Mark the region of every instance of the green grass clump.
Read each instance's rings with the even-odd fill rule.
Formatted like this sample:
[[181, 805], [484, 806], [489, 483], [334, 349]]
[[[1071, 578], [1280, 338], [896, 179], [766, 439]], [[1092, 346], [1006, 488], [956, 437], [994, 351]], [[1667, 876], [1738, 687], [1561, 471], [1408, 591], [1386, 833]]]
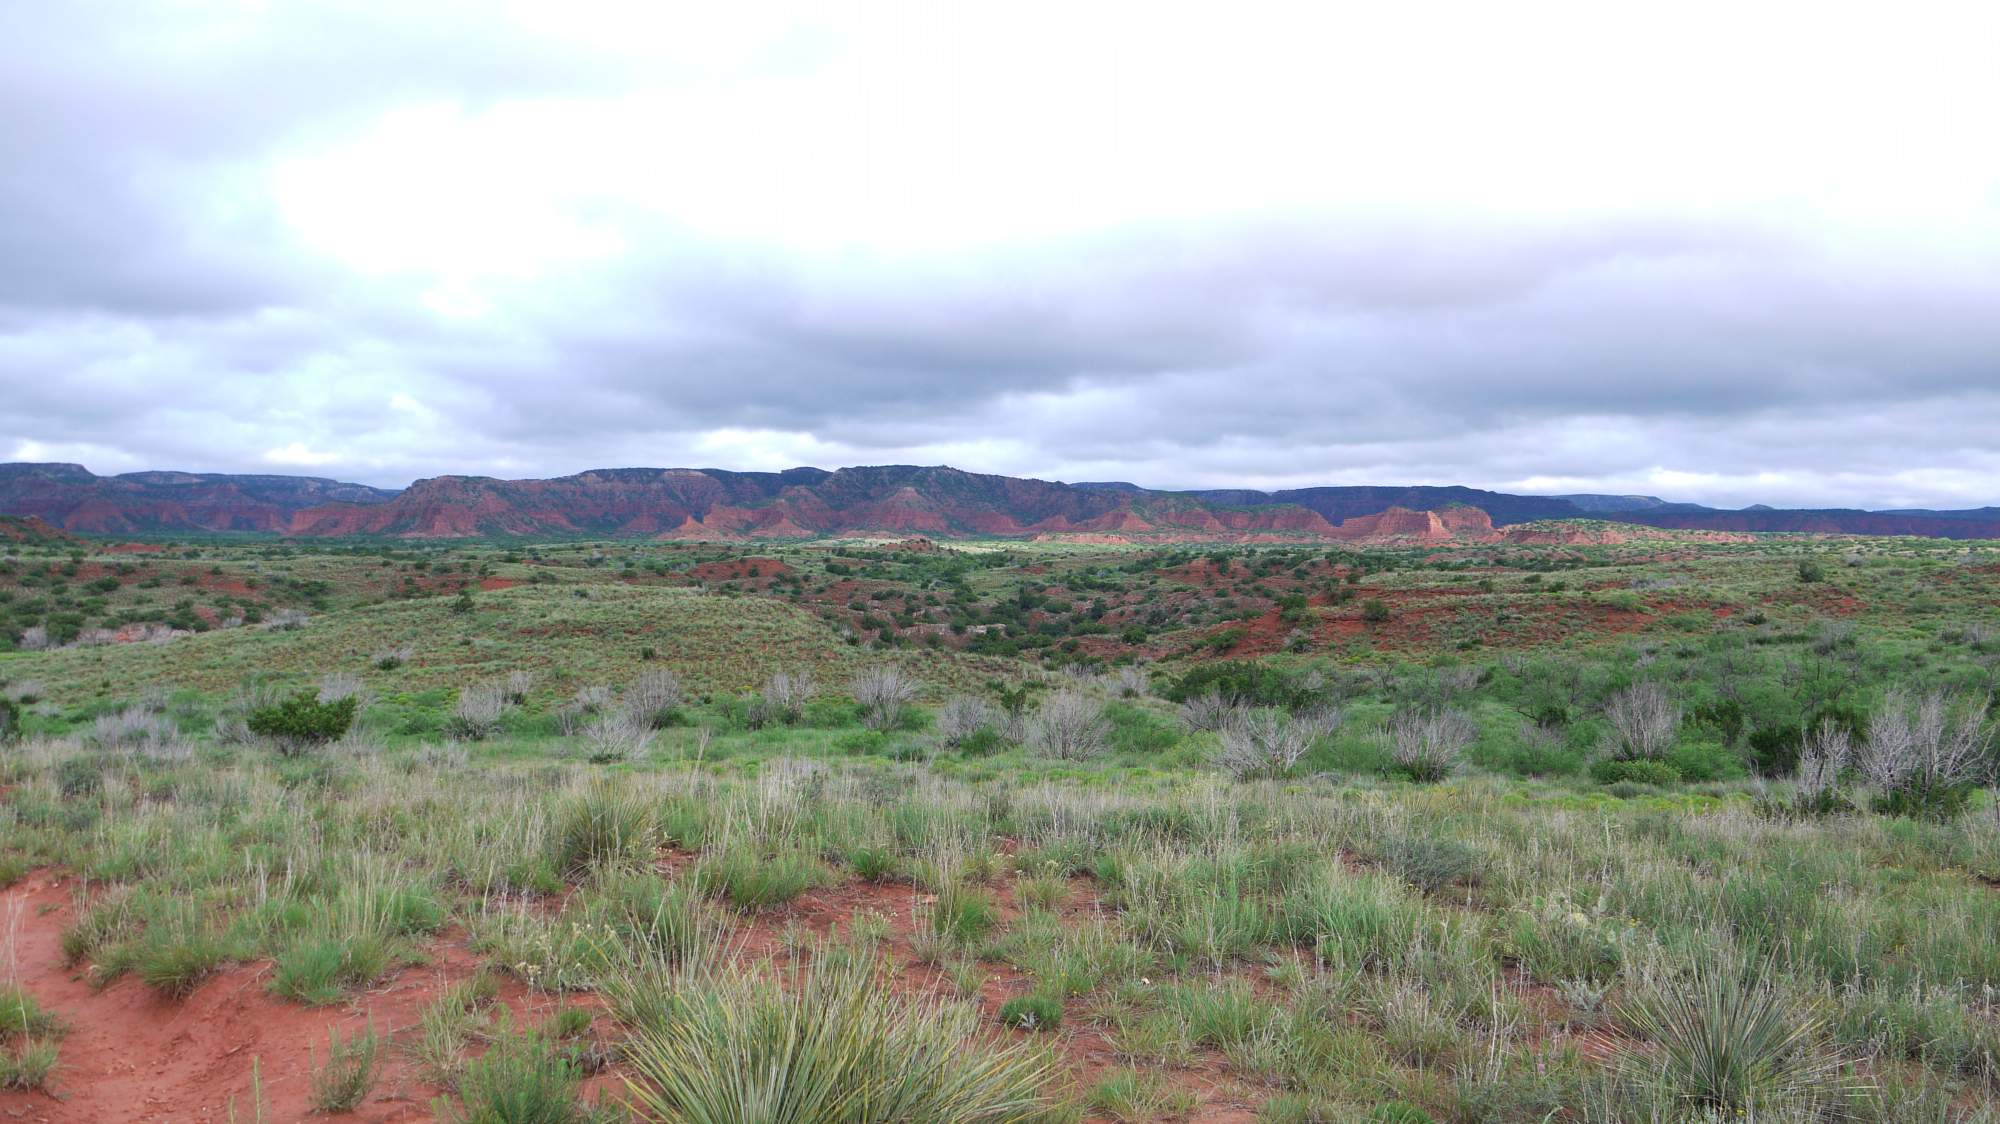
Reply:
[[1053, 1031], [1062, 1023], [1063, 1011], [1061, 1003], [1050, 997], [1038, 995], [1012, 997], [1002, 1005], [998, 1017], [1001, 1024], [1017, 1029], [1033, 1031]]
[[270, 988], [276, 994], [309, 1005], [319, 1006], [338, 1002], [349, 990], [373, 984], [385, 975], [393, 962], [386, 940], [374, 934], [360, 934], [348, 938], [326, 937], [308, 937], [280, 953], [275, 962]]
[[0, 1089], [28, 1090], [46, 1087], [58, 1064], [59, 1048], [56, 1040], [63, 1032], [60, 1023], [25, 992], [11, 985], [0, 985]]
[[311, 1073], [308, 1099], [316, 1111], [329, 1114], [348, 1113], [357, 1109], [375, 1084], [380, 1060], [380, 1042], [371, 1024], [362, 1034], [343, 1039], [336, 1028], [329, 1028], [326, 1062]]
[[441, 1098], [433, 1105], [438, 1117], [449, 1124], [587, 1124], [598, 1116], [584, 1103], [578, 1090], [583, 1074], [559, 1047], [541, 1035], [502, 1031], [483, 1055], [465, 1064], [458, 1079], [455, 1097]]
[[991, 930], [998, 921], [998, 910], [989, 892], [952, 880], [940, 886], [928, 910], [928, 923], [931, 934], [938, 939], [961, 945], [977, 940]]
[[650, 860], [658, 839], [652, 806], [635, 794], [605, 784], [567, 799], [557, 811], [552, 836], [552, 860], [556, 868], [571, 877], [593, 870], [628, 870], [641, 868]]
[[694, 871], [695, 884], [706, 894], [724, 900], [739, 910], [754, 911], [788, 903], [809, 890], [825, 884], [829, 878], [825, 869], [813, 856], [789, 850], [763, 855], [746, 845], [738, 843], [701, 862]]

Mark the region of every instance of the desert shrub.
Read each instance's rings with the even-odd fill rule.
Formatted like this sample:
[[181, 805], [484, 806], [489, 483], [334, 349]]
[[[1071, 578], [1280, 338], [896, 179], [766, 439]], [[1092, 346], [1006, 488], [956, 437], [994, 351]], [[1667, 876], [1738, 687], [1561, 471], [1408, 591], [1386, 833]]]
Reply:
[[644, 758], [657, 732], [643, 719], [627, 710], [599, 715], [582, 730], [586, 760], [599, 764], [640, 761]]
[[1063, 1009], [1060, 1003], [1051, 997], [1040, 995], [1015, 996], [1004, 1002], [998, 1014], [999, 1021], [1005, 1026], [1030, 1031], [1052, 1031], [1059, 1028], [1062, 1021]]
[[165, 759], [183, 758], [192, 753], [192, 747], [184, 742], [173, 722], [155, 707], [143, 703], [124, 707], [111, 713], [99, 715], [94, 719], [90, 739], [99, 749], [140, 754], [150, 757]]
[[[609, 710], [612, 700], [612, 693], [608, 687], [601, 685], [585, 685], [577, 688], [570, 699], [555, 710], [555, 719], [558, 732], [566, 737], [581, 733], [588, 722]], [[626, 713], [643, 722], [651, 729], [651, 723], [633, 711], [627, 709]]]
[[1605, 716], [1612, 729], [1610, 756], [1619, 760], [1661, 760], [1676, 742], [1682, 715], [1680, 708], [1664, 688], [1652, 682], [1640, 682], [1613, 696], [1605, 708]]
[[1115, 672], [1113, 690], [1122, 698], [1142, 698], [1150, 694], [1150, 678], [1145, 669], [1137, 666], [1127, 665], [1119, 667]]
[[1215, 765], [1239, 779], [1286, 776], [1291, 773], [1320, 736], [1332, 732], [1340, 723], [1339, 711], [1314, 712], [1308, 715], [1292, 716], [1272, 711], [1258, 711], [1240, 717], [1222, 726], [1218, 732], [1220, 744], [1212, 759]]
[[744, 1119], [744, 1105], [785, 1105], [785, 1120], [834, 1122], [860, 1119], [1028, 1124], [1051, 1106], [1053, 1063], [1037, 1049], [992, 1044], [980, 1035], [978, 1014], [967, 1007], [916, 1002], [876, 983], [877, 965], [865, 957], [844, 957], [791, 973], [788, 980], [736, 973], [694, 976], [672, 991], [672, 1000], [647, 1005], [625, 1053], [640, 1080], [629, 1089], [634, 1107], [647, 1119], [720, 1122]]
[[1183, 728], [1192, 733], [1218, 732], [1241, 716], [1244, 707], [1233, 699], [1216, 690], [1186, 698], [1178, 707], [1178, 717]]
[[533, 686], [534, 674], [520, 668], [509, 672], [503, 687], [504, 700], [511, 705], [524, 705]]
[[780, 671], [773, 674], [765, 685], [762, 698], [774, 715], [787, 724], [796, 724], [803, 718], [806, 705], [816, 693], [816, 686], [809, 672], [799, 671]]
[[367, 698], [365, 686], [359, 676], [349, 672], [332, 672], [322, 676], [316, 697], [318, 702], [325, 703], [336, 702], [343, 699], [354, 698], [358, 700], [358, 705], [365, 705]]
[[1826, 719], [1804, 738], [1798, 756], [1792, 805], [1793, 814], [1808, 816], [1825, 815], [1849, 810], [1853, 807], [1840, 792], [1842, 776], [1854, 756], [1853, 738], [1847, 727], [1832, 719]]
[[1363, 601], [1360, 615], [1362, 620], [1367, 623], [1376, 624], [1387, 622], [1391, 616], [1391, 611], [1386, 602], [1378, 598], [1370, 598]]
[[1102, 703], [1079, 690], [1063, 688], [1046, 697], [1027, 722], [1027, 744], [1037, 751], [1062, 760], [1084, 760], [1100, 755], [1106, 747], [1109, 731]]
[[677, 719], [685, 698], [682, 682], [673, 671], [663, 668], [652, 668], [641, 672], [626, 688], [622, 698], [625, 709], [652, 728], [659, 729], [673, 724]]
[[1404, 711], [1392, 717], [1388, 728], [1396, 770], [1412, 780], [1420, 782], [1435, 782], [1450, 776], [1460, 768], [1465, 752], [1477, 738], [1477, 730], [1469, 717], [1454, 708], [1440, 708]]
[[376, 669], [382, 671], [390, 671], [398, 669], [408, 663], [413, 654], [413, 649], [407, 645], [376, 651], [370, 658], [371, 665]]
[[461, 688], [447, 727], [452, 736], [468, 740], [482, 740], [496, 731], [506, 706], [506, 700], [502, 687], [492, 684], [478, 684]]
[[1889, 814], [1944, 820], [1962, 814], [1976, 786], [1992, 773], [1993, 733], [1987, 723], [1989, 704], [1983, 700], [1956, 699], [1936, 690], [1914, 700], [1906, 691], [1891, 691], [1871, 720], [1858, 763], [1862, 773], [1878, 790], [1877, 809]]
[[0, 696], [0, 744], [11, 742], [19, 737], [22, 720], [22, 707], [11, 698]]
[[970, 695], [956, 695], [946, 700], [938, 709], [933, 725], [939, 743], [950, 748], [958, 748], [980, 731], [989, 728], [994, 720], [993, 708], [983, 700]]
[[330, 701], [321, 701], [314, 692], [304, 691], [271, 705], [252, 709], [245, 718], [245, 724], [251, 734], [271, 740], [281, 753], [292, 754], [339, 739], [349, 730], [355, 718], [359, 701], [358, 696], [350, 695]]
[[851, 682], [850, 689], [860, 711], [861, 722], [872, 730], [888, 730], [898, 727], [902, 719], [903, 708], [916, 697], [917, 684], [896, 667], [882, 666], [862, 673]]
[[1797, 580], [1802, 583], [1817, 583], [1824, 580], [1826, 572], [1822, 563], [1815, 559], [1807, 558], [1798, 560], [1795, 570]]
[[1673, 765], [1665, 761], [1639, 759], [1635, 760], [1623, 760], [1615, 758], [1601, 758], [1590, 764], [1591, 779], [1600, 785], [1631, 784], [1669, 786], [1681, 781], [1680, 773]]

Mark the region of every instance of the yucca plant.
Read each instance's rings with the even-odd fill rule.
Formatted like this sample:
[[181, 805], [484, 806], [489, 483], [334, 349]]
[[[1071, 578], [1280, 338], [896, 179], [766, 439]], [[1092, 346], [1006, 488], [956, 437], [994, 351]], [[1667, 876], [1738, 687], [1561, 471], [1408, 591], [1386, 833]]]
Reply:
[[950, 1121], [962, 1124], [1025, 1124], [1042, 1119], [1051, 1106], [1052, 1060], [1031, 1047], [992, 1045], [980, 1037], [977, 1014], [962, 1006], [925, 1004], [897, 997], [879, 985], [876, 962], [862, 956], [791, 971], [781, 980], [769, 974], [690, 974], [644, 1009], [626, 1009], [637, 1031], [626, 1049], [635, 1077], [628, 1079], [630, 1105], [642, 1119], [677, 1124], [888, 1124], [893, 1121]]
[[1627, 1006], [1623, 1020], [1652, 1045], [1630, 1048], [1622, 1061], [1627, 1076], [1658, 1087], [1688, 1108], [1752, 1117], [1834, 1102], [1845, 1092], [1840, 1086], [1841, 1061], [1829, 1050], [1825, 1024], [1817, 1012], [1796, 1008], [1751, 971], [1706, 970], [1686, 988], [1658, 991]]

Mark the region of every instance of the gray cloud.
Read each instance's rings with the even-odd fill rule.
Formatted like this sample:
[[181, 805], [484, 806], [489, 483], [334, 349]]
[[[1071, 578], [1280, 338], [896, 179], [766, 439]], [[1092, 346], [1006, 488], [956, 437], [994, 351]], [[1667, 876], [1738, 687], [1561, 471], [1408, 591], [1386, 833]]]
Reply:
[[[803, 117], [859, 56], [848, 30], [796, 24], [636, 51], [606, 35], [557, 36], [481, 7], [327, 4], [257, 7], [45, 6], [14, 16], [0, 90], [0, 149], [15, 155], [0, 195], [0, 456], [82, 459], [101, 472], [143, 467], [305, 472], [389, 484], [445, 471], [546, 475], [618, 463], [747, 466], [946, 460], [972, 469], [1187, 486], [1419, 481], [1528, 489], [1646, 491], [1718, 503], [1965, 506], [1996, 502], [2000, 416], [2000, 199], [1985, 166], [1966, 169], [1973, 202], [1846, 210], [1815, 197], [1814, 165], [1799, 173], [1806, 198], [1625, 197], [1612, 187], [1537, 206], [1335, 189], [1166, 206], [1138, 193], [1129, 212], [1023, 208], [997, 188], [946, 230], [875, 240], [831, 203], [854, 180], [888, 175], [867, 159], [787, 182], [751, 173], [773, 150], [814, 140], [768, 123]], [[344, 157], [438, 106], [446, 122], [386, 156]], [[909, 148], [892, 166], [926, 175], [925, 137], [860, 140]], [[734, 212], [732, 186], [769, 200], [769, 225]], [[435, 177], [482, 164], [442, 203], [426, 203]], [[286, 186], [345, 173], [308, 208]], [[391, 204], [347, 214], [346, 199], [373, 191]], [[1051, 154], [1040, 178], [1088, 177]], [[454, 234], [458, 200], [485, 223]]]

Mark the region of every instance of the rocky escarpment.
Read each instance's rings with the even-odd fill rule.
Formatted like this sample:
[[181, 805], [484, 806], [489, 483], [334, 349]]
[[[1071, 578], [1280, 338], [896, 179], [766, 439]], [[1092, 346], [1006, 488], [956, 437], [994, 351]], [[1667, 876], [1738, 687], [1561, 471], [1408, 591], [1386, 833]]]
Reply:
[[[1502, 541], [1520, 523], [1589, 519], [1694, 531], [1815, 533], [2000, 538], [2000, 511], [1928, 512], [1713, 510], [1637, 496], [1532, 497], [1453, 487], [1328, 487], [1266, 493], [1246, 490], [1156, 491], [1122, 483], [1076, 484], [966, 472], [948, 467], [886, 466], [748, 473], [711, 469], [606, 468], [553, 479], [510, 480], [454, 475], [421, 480], [400, 492], [320, 478], [157, 472], [101, 477], [69, 464], [0, 464], [0, 512], [40, 518], [59, 530], [99, 536], [241, 531], [307, 536], [544, 537], [578, 536], [724, 540], [867, 534], [945, 538], [972, 536], [1068, 537], [1106, 541], [1180, 540], [1242, 542], [1290, 539], [1427, 543]], [[1516, 542], [1582, 542], [1565, 532], [1543, 529]], [[1616, 542], [1619, 534], [1597, 529], [1591, 541]]]
[[299, 511], [333, 502], [361, 505], [379, 504], [396, 496], [396, 492], [322, 478], [268, 475], [207, 474], [153, 471], [100, 477], [75, 464], [0, 464], [0, 512], [36, 517], [61, 530], [98, 535], [206, 531], [286, 532]]

